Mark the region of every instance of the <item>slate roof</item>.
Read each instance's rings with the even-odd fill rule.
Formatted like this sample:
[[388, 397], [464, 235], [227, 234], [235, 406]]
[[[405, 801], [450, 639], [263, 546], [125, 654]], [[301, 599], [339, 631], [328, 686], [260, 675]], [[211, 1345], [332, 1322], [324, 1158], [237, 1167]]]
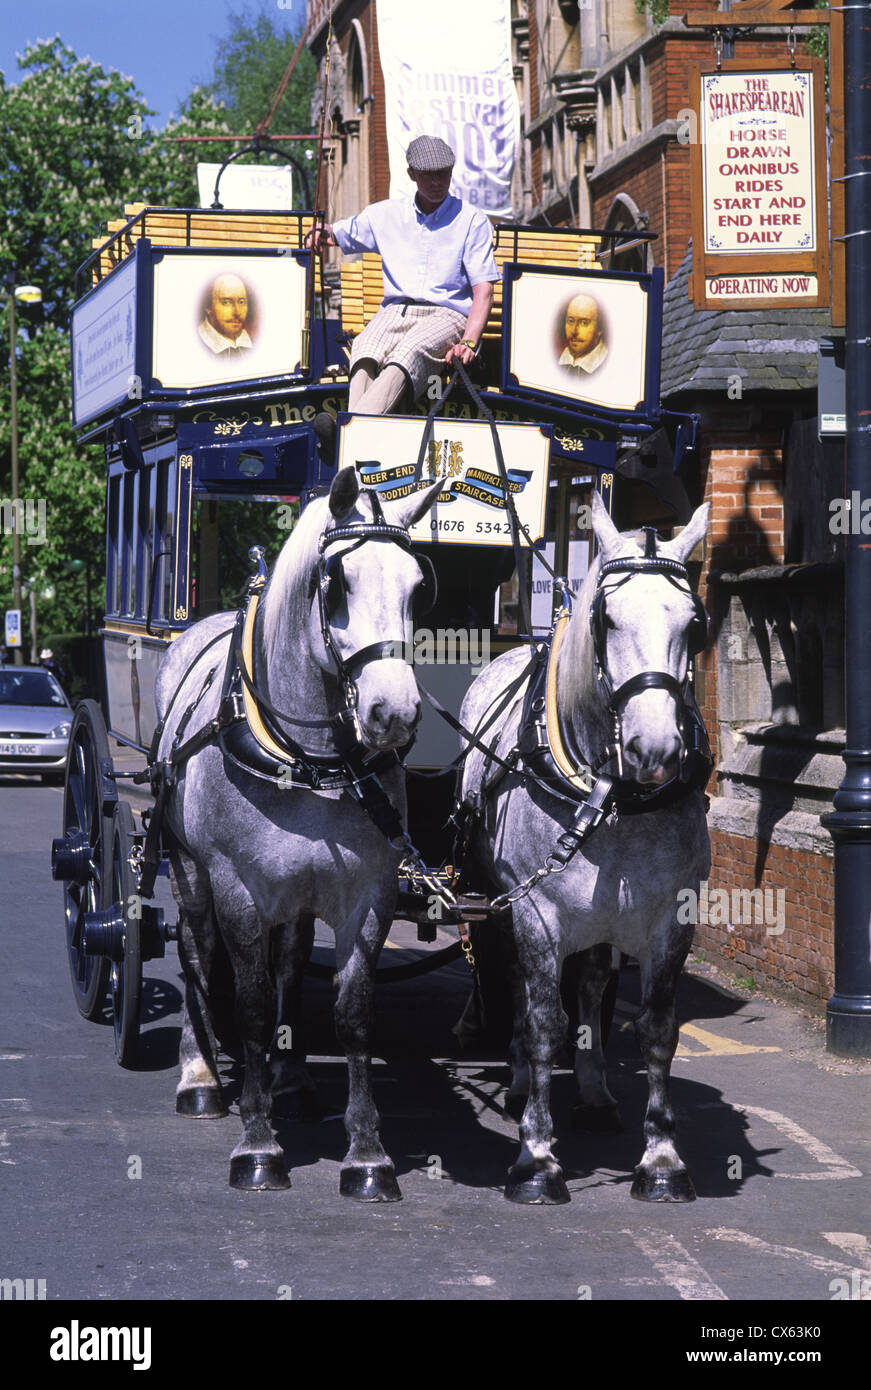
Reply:
[[832, 330], [829, 309], [789, 308], [776, 309], [695, 311], [688, 293], [693, 248], [691, 242], [681, 265], [664, 292], [662, 360], [660, 394], [663, 401], [678, 393], [712, 391], [723, 397], [730, 376], [740, 375], [743, 394], [750, 391], [786, 391], [816, 389], [818, 338]]

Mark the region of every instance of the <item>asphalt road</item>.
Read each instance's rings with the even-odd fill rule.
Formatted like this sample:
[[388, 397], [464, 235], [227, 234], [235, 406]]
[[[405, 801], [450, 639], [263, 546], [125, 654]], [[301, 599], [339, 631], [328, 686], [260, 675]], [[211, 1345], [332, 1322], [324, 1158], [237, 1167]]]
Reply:
[[612, 1085], [626, 1122], [624, 1135], [592, 1137], [570, 1129], [571, 1077], [560, 1070], [554, 1088], [558, 1148], [573, 1200], [564, 1207], [524, 1208], [505, 1203], [500, 1187], [515, 1152], [516, 1127], [502, 1112], [505, 1067], [493, 1053], [460, 1051], [452, 1029], [469, 994], [464, 961], [418, 980], [379, 988], [376, 1074], [384, 1137], [405, 1197], [401, 1205], [362, 1206], [338, 1197], [346, 1074], [332, 1033], [329, 984], [309, 981], [304, 1028], [326, 1117], [320, 1124], [277, 1125], [293, 1181], [290, 1192], [245, 1195], [227, 1187], [228, 1156], [238, 1136], [238, 1065], [227, 1058], [225, 1080], [235, 1108], [226, 1121], [183, 1121], [173, 1113], [181, 996], [176, 949], [147, 966], [142, 1066], [125, 1072], [114, 1063], [111, 1028], [81, 1020], [72, 1000], [63, 941], [60, 888], [49, 876], [49, 847], [59, 827], [62, 792], [26, 780], [0, 779], [0, 869], [3, 885], [0, 993], [0, 1278], [43, 1279], [46, 1300], [639, 1300], [649, 1303], [757, 1301], [783, 1322], [809, 1322], [807, 1307], [790, 1312], [789, 1303], [840, 1304], [846, 1328], [862, 1310], [842, 1303], [871, 1299], [869, 1065], [827, 1057], [822, 1025], [771, 1001], [726, 991], [703, 963], [692, 965], [679, 994], [683, 1037], [673, 1071], [680, 1146], [699, 1193], [694, 1205], [649, 1205], [629, 1200], [632, 1170], [640, 1155], [646, 1082], [630, 1027], [638, 978], [625, 969], [610, 1048]]

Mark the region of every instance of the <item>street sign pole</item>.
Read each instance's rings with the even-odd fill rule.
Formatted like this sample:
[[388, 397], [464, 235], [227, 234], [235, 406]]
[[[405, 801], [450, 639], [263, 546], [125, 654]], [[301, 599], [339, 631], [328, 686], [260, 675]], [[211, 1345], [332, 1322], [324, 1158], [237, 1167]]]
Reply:
[[[835, 989], [827, 1005], [827, 1049], [837, 1054], [871, 1057], [871, 818], [871, 547], [852, 514], [845, 552], [846, 773], [834, 799], [834, 811], [821, 818], [834, 840], [835, 904]], [[871, 307], [871, 3], [844, 6], [844, 56], [846, 149], [846, 282], [850, 287], [846, 310], [846, 497], [871, 498]]]
[[[14, 274], [10, 286], [10, 340], [11, 470], [13, 529], [13, 608], [17, 610], [21, 608], [20, 545], [19, 522], [19, 471], [18, 448], [16, 335]], [[19, 645], [14, 650], [14, 662], [18, 665], [23, 664], [23, 654]]]

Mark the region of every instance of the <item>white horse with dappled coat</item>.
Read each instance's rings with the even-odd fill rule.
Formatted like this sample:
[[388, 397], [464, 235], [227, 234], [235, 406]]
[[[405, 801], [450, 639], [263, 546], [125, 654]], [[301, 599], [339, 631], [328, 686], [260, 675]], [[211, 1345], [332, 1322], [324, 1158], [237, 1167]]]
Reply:
[[[674, 993], [694, 932], [678, 904], [709, 875], [710, 853], [703, 789], [710, 767], [703, 727], [692, 696], [691, 658], [707, 641], [707, 618], [687, 579], [686, 560], [705, 533], [709, 507], [700, 507], [677, 539], [656, 544], [655, 534], [619, 533], [595, 494], [592, 522], [600, 551], [572, 608], [548, 675], [548, 697], [554, 704], [567, 746], [576, 748], [598, 778], [607, 776], [614, 793], [594, 829], [567, 855], [553, 852], [572, 825], [576, 805], [520, 766], [507, 774], [476, 746], [468, 749], [461, 794], [479, 813], [469, 839], [475, 867], [489, 891], [515, 897], [511, 910], [517, 955], [517, 1012], [511, 1097], [528, 1096], [520, 1125], [521, 1152], [509, 1175], [506, 1196], [517, 1202], [558, 1203], [570, 1198], [551, 1144], [550, 1081], [553, 1061], [565, 1042], [567, 1021], [560, 1002], [560, 975], [566, 957], [581, 953], [580, 1018], [591, 1027], [591, 1046], [574, 1050], [580, 1115], [590, 1128], [617, 1128], [616, 1104], [605, 1082], [598, 1009], [610, 968], [611, 946], [639, 960], [643, 1001], [634, 1026], [648, 1071], [649, 1101], [644, 1125], [645, 1149], [632, 1184], [632, 1195], [645, 1200], [688, 1201], [696, 1194], [677, 1149], [668, 1075], [678, 1040]], [[461, 710], [461, 722], [472, 731], [484, 724], [529, 657], [523, 647], [500, 657], [474, 681]], [[484, 740], [506, 761], [519, 744], [524, 699], [521, 690], [489, 729]]]

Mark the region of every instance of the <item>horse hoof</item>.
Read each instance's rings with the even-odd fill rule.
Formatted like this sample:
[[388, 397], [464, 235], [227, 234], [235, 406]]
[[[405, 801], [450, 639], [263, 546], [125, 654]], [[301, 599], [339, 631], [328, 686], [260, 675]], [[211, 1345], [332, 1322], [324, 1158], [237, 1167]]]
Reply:
[[649, 1170], [640, 1166], [636, 1168], [630, 1195], [638, 1200], [654, 1202], [690, 1202], [696, 1200], [696, 1193], [690, 1176], [686, 1169]]
[[553, 1205], [566, 1204], [571, 1200], [569, 1192], [561, 1173], [548, 1170], [542, 1170], [527, 1176], [510, 1173], [504, 1194], [507, 1200], [520, 1204]]
[[619, 1134], [625, 1131], [617, 1106], [594, 1106], [578, 1103], [572, 1107], [571, 1116], [572, 1128], [587, 1133], [608, 1134]]
[[176, 1094], [176, 1112], [179, 1116], [198, 1118], [223, 1118], [229, 1114], [220, 1090], [216, 1087], [198, 1086], [181, 1091]]
[[233, 1188], [250, 1191], [279, 1190], [290, 1188], [291, 1182], [285, 1170], [283, 1159], [277, 1155], [269, 1153], [249, 1153], [231, 1157], [229, 1185]]
[[340, 1176], [340, 1195], [364, 1202], [396, 1202], [403, 1199], [392, 1165], [383, 1165], [349, 1166], [342, 1169]]
[[273, 1095], [271, 1113], [273, 1118], [299, 1123], [319, 1123], [323, 1117], [321, 1108], [314, 1092], [306, 1089], [298, 1089], [291, 1091], [280, 1092]]
[[505, 1096], [504, 1105], [504, 1113], [510, 1118], [518, 1123], [521, 1121], [527, 1102], [528, 1097], [524, 1095], [509, 1095]]

